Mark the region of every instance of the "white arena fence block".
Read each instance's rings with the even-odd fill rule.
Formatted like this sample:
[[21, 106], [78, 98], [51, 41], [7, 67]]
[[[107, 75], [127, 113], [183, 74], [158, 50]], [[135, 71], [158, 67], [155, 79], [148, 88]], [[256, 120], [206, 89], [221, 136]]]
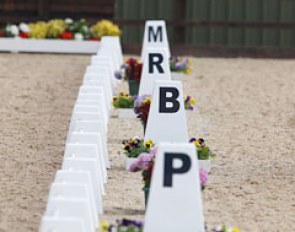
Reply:
[[101, 133], [89, 133], [73, 132], [70, 136], [68, 142], [68, 143], [83, 144], [95, 144], [97, 147], [99, 154], [102, 150], [107, 169], [108, 168], [110, 168], [110, 164], [109, 159], [107, 145], [107, 140], [105, 136], [101, 135]]
[[75, 103], [77, 104], [74, 106], [72, 117], [71, 120], [74, 124], [76, 118], [79, 121], [86, 120], [86, 118], [92, 118], [95, 116], [93, 115], [88, 115], [87, 117], [85, 114], [83, 119], [81, 114], [78, 118], [76, 114], [83, 113], [95, 114], [98, 116], [93, 119], [94, 120], [102, 120], [105, 126], [105, 130], [107, 131], [108, 117], [106, 110], [103, 107], [101, 103], [100, 106], [83, 105], [79, 103]]
[[115, 72], [117, 71], [113, 65], [113, 60], [111, 55], [108, 56], [104, 55], [96, 55], [98, 56], [93, 56], [91, 60], [91, 66], [94, 66], [98, 68], [103, 67], [107, 67], [111, 70], [112, 76], [111, 74], [112, 85], [115, 86], [118, 84], [118, 80], [115, 77]]
[[[68, 135], [73, 131], [74, 125], [76, 121], [95, 121], [101, 119], [103, 119], [105, 127], [106, 133], [108, 129], [108, 128], [104, 118], [100, 113], [85, 112], [81, 111], [83, 112], [74, 111], [72, 115], [69, 131]], [[86, 107], [86, 111], [88, 107], [95, 107], [96, 109], [96, 106], [87, 106], [79, 105], [78, 104], [79, 108]]]
[[103, 150], [104, 155], [105, 159], [106, 166], [109, 167], [109, 159], [107, 147], [107, 136], [103, 126], [103, 124], [101, 120], [99, 121], [77, 121], [74, 126], [74, 131], [72, 131], [77, 133], [96, 134], [100, 134]]
[[102, 56], [111, 55], [112, 57], [115, 70], [119, 70], [121, 64], [120, 64], [118, 60], [116, 51], [113, 49], [106, 46], [107, 47], [101, 47], [98, 52], [97, 54], [98, 56]]
[[74, 217], [84, 219], [82, 220], [86, 223], [85, 224], [86, 231], [93, 232], [95, 232], [95, 226], [91, 216], [91, 209], [89, 203], [89, 201], [85, 199], [69, 199], [61, 197], [57, 197], [59, 198], [49, 198], [48, 201], [45, 214], [47, 216], [64, 218], [62, 217]]
[[101, 198], [104, 193], [102, 188], [103, 184], [100, 180], [98, 168], [98, 165], [95, 159], [87, 158], [66, 158], [63, 160], [62, 169], [65, 170], [82, 170], [86, 171], [89, 170], [90, 172], [93, 185], [93, 188], [95, 192], [95, 197], [97, 197]]
[[103, 213], [102, 197], [95, 197], [95, 192], [93, 182], [91, 176], [91, 174], [89, 170], [85, 171], [86, 170], [58, 170], [55, 176], [54, 183], [68, 183], [81, 184], [85, 184], [89, 190], [91, 200], [92, 198], [98, 215]]
[[110, 78], [109, 80], [109, 76], [107, 72], [103, 72], [98, 74], [90, 72], [91, 73], [85, 73], [83, 77], [83, 83], [84, 83], [88, 81], [99, 81], [104, 85], [107, 87], [108, 93], [109, 91], [112, 96], [114, 90]]
[[84, 80], [83, 85], [81, 86], [94, 87], [99, 87], [99, 86], [103, 87], [106, 91], [106, 93], [108, 97], [108, 100], [109, 98], [111, 102], [112, 100], [113, 93], [111, 89], [112, 88], [109, 88], [108, 82], [105, 80]]
[[91, 216], [95, 226], [95, 228], [98, 228], [99, 224], [98, 223], [98, 213], [96, 210], [94, 201], [95, 200], [90, 197], [89, 189], [88, 189], [86, 184], [82, 184], [64, 183], [52, 183], [51, 187], [50, 188], [49, 197], [47, 198], [60, 198], [60, 197], [68, 199], [82, 199], [87, 200], [89, 205], [90, 205], [91, 211]]
[[99, 165], [98, 167], [100, 171], [101, 169], [102, 175], [102, 179], [103, 183], [107, 183], [107, 171], [106, 164], [104, 160], [103, 152], [102, 151], [102, 147], [100, 147], [100, 152], [99, 154], [97, 145], [91, 144], [81, 144], [67, 143], [65, 147], [64, 159], [65, 158], [76, 158], [74, 157], [83, 158], [92, 158], [96, 159]]
[[155, 232], [159, 231], [168, 232], [205, 232], [204, 220], [200, 184], [196, 151], [194, 144], [184, 143], [160, 143], [158, 147], [152, 178], [145, 219], [144, 232]]
[[101, 103], [101, 107], [103, 110], [103, 112], [106, 112], [108, 117], [110, 117], [110, 114], [111, 108], [110, 104], [108, 104], [106, 99], [102, 93], [100, 94], [79, 94], [77, 98], [77, 100], [86, 100], [97, 101], [99, 105], [99, 103]]
[[119, 64], [122, 64], [123, 62], [123, 55], [122, 48], [119, 36], [103, 36], [101, 40], [101, 46], [104, 47], [112, 47], [116, 48], [117, 55]]
[[61, 218], [59, 217], [43, 216], [41, 220], [40, 229], [39, 227], [39, 232], [87, 232], [86, 230], [85, 221], [80, 217], [63, 217]]
[[171, 56], [168, 39], [166, 27], [166, 22], [162, 20], [147, 20], [145, 24], [145, 28], [143, 42], [141, 54], [141, 62], [142, 60], [145, 64], [145, 54], [146, 50], [148, 47], [159, 48], [166, 48], [168, 52], [168, 58], [172, 57]]
[[93, 74], [97, 75], [97, 79], [104, 79], [108, 80], [110, 84], [112, 87], [112, 88], [116, 87], [114, 85], [113, 79], [114, 73], [113, 74], [111, 69], [110, 71], [110, 68], [102, 66], [100, 67], [92, 65], [88, 65], [86, 69], [86, 71], [84, 75]]
[[112, 96], [110, 99], [109, 96], [107, 93], [107, 90], [102, 86], [98, 86], [94, 87], [84, 86], [82, 85], [79, 90], [79, 94], [100, 94], [98, 95], [102, 94], [103, 95], [106, 102], [107, 106], [111, 106], [112, 102]]

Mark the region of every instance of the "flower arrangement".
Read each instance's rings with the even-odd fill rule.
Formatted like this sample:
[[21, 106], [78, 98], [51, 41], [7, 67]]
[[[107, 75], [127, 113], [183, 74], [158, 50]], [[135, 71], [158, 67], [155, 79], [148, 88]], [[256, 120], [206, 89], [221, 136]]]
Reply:
[[65, 21], [61, 19], [55, 19], [48, 21], [47, 26], [47, 37], [50, 38], [56, 38], [60, 37], [61, 34], [66, 31], [67, 27]]
[[100, 231], [103, 232], [143, 232], [143, 222], [141, 221], [132, 220], [125, 218], [121, 219], [123, 220], [117, 220], [115, 224], [108, 225], [108, 223], [104, 222], [103, 221], [100, 225]]
[[192, 72], [191, 65], [191, 61], [189, 59], [185, 58], [179, 58], [176, 56], [174, 56], [170, 58], [170, 70], [173, 72], [181, 72], [187, 74], [191, 73]]
[[91, 26], [87, 23], [85, 19], [82, 19], [75, 21], [69, 18], [65, 19], [53, 19], [47, 22], [42, 21], [32, 22], [27, 24], [25, 23], [20, 23], [19, 25], [15, 25], [7, 24], [5, 31], [5, 37], [15, 37], [28, 38], [41, 39], [45, 38], [56, 39], [58, 38], [63, 39], [88, 40], [99, 40], [103, 36], [120, 36], [121, 32], [117, 25], [108, 20], [102, 20]]
[[128, 81], [129, 89], [131, 95], [138, 95], [139, 87], [141, 76], [143, 64], [137, 59], [133, 58], [129, 58], [120, 68], [120, 70], [115, 72], [115, 78], [119, 80], [124, 80]]
[[197, 139], [195, 138], [191, 138], [189, 141], [189, 142], [194, 144], [196, 148], [196, 151], [198, 155], [198, 159], [201, 160], [207, 160], [211, 158], [215, 158], [216, 156], [216, 155], [207, 145], [206, 147], [205, 140], [202, 138]]
[[144, 128], [145, 129], [147, 122], [150, 108], [151, 100], [151, 96], [149, 95], [144, 95], [142, 96], [137, 98], [134, 105], [134, 111], [137, 115], [137, 116], [142, 124]]
[[124, 149], [123, 147], [124, 153], [125, 155], [130, 158], [137, 158], [140, 154], [145, 152], [149, 152], [153, 146], [153, 142], [150, 140], [144, 142], [144, 140], [141, 140], [137, 138], [132, 138], [134, 139], [125, 140], [123, 141]]
[[115, 72], [115, 77], [120, 80], [134, 80], [139, 82], [140, 81], [142, 69], [143, 65], [141, 61], [137, 59], [133, 58], [129, 58], [121, 67], [119, 71]]
[[[132, 220], [124, 218], [121, 220], [117, 220], [115, 224], [113, 224], [109, 225], [109, 224], [105, 222], [101, 222], [100, 227], [100, 231], [103, 232], [141, 232], [143, 231], [144, 221]], [[206, 224], [205, 226], [205, 232], [240, 232], [239, 228], [235, 227], [228, 227], [225, 225], [221, 225], [210, 229]]]
[[99, 38], [106, 35], [113, 36], [120, 36], [121, 34], [121, 32], [118, 26], [112, 23], [111, 21], [107, 20], [102, 20], [96, 23], [97, 24], [92, 25], [90, 29], [92, 34], [95, 38]]
[[135, 103], [136, 96], [133, 96], [128, 94], [121, 90], [119, 94], [114, 96], [113, 97], [113, 101], [112, 103], [115, 108], [119, 108], [130, 109], [134, 107], [134, 101]]
[[184, 96], [184, 105], [186, 110], [193, 111], [194, 108], [193, 107], [195, 103], [195, 98], [191, 96]]

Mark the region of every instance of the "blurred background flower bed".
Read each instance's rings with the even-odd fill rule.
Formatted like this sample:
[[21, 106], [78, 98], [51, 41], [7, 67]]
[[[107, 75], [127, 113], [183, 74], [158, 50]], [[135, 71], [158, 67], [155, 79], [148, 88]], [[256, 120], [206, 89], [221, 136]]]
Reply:
[[7, 24], [0, 35], [3, 37], [17, 38], [18, 37], [22, 38], [41, 39], [70, 39], [82, 41], [83, 40], [95, 40], [99, 41], [102, 36], [120, 36], [122, 32], [118, 26], [109, 20], [101, 20], [94, 24], [91, 24], [84, 19], [76, 20], [72, 20], [70, 17], [65, 19], [54, 19], [47, 21], [42, 21], [32, 22], [26, 23], [22, 22], [18, 25], [14, 24]]

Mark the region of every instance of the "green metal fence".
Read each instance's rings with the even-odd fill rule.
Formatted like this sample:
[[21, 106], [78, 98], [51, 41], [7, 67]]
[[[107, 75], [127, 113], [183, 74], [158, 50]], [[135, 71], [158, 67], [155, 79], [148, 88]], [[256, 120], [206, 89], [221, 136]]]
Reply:
[[295, 48], [295, 0], [182, 0], [185, 11], [182, 23], [175, 17], [175, 13], [182, 9], [176, 9], [176, 2], [181, 0], [116, 0], [115, 18], [119, 20], [137, 20], [138, 24], [123, 26], [123, 41], [126, 43], [141, 43], [143, 34], [143, 26], [140, 20], [151, 19], [164, 19], [168, 21], [168, 32], [169, 40], [172, 44], [176, 35], [179, 31], [179, 27], [184, 27], [184, 37], [183, 42], [189, 45], [223, 46], [246, 47], [270, 47], [291, 48]]

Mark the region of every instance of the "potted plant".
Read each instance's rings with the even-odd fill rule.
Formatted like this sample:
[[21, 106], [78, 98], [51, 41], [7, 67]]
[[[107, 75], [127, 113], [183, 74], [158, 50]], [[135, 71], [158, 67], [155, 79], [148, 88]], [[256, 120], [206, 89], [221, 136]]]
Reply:
[[112, 224], [109, 225], [109, 224], [105, 222], [101, 222], [100, 227], [100, 232], [143, 232], [143, 222], [138, 220], [132, 220], [125, 218], [124, 218], [120, 220], [116, 220], [116, 223]]
[[112, 103], [114, 107], [114, 108], [118, 109], [118, 117], [121, 118], [125, 119], [128, 118], [136, 118], [136, 115], [133, 109], [134, 108], [134, 104], [136, 97], [128, 94], [121, 90], [118, 95], [113, 96], [113, 100]]
[[135, 162], [140, 154], [145, 152], [149, 152], [153, 145], [153, 142], [150, 140], [144, 142], [144, 140], [140, 140], [139, 138], [132, 138], [134, 139], [125, 140], [123, 141], [124, 149], [123, 147], [123, 152], [125, 155], [125, 169], [129, 171], [131, 164]]
[[120, 80], [124, 80], [128, 81], [130, 95], [138, 95], [140, 81], [142, 69], [143, 64], [137, 59], [133, 58], [129, 58], [121, 67], [119, 71], [115, 72], [115, 77]]
[[198, 156], [199, 168], [205, 169], [204, 170], [208, 173], [209, 173], [211, 168], [211, 158], [215, 158], [216, 156], [216, 154], [205, 144], [205, 140], [202, 138], [197, 139], [195, 138], [191, 138], [189, 142], [194, 144], [196, 148], [196, 151]]
[[[116, 223], [112, 224], [108, 224], [107, 222], [101, 222], [100, 227], [100, 231], [103, 232], [141, 232], [143, 231], [144, 223], [143, 221], [135, 220], [133, 220], [124, 218], [120, 220], [116, 220]], [[205, 232], [240, 232], [239, 228], [235, 227], [228, 227], [225, 225], [220, 225], [215, 227], [209, 228], [209, 226], [205, 224]]]
[[[129, 170], [131, 172], [136, 172], [141, 171], [142, 176], [144, 185], [143, 188], [144, 193], [145, 197], [145, 204], [147, 204], [149, 193], [154, 164], [157, 151], [157, 147], [153, 147], [149, 152], [144, 152], [139, 155], [135, 162], [132, 163]], [[205, 183], [207, 182], [208, 178], [208, 174], [205, 170], [201, 169], [199, 171], [200, 182], [202, 191], [205, 189]]]
[[182, 80], [183, 75], [190, 74], [192, 71], [191, 66], [191, 62], [189, 59], [185, 58], [180, 58], [176, 56], [174, 56], [170, 58], [170, 68], [173, 80]]
[[149, 95], [144, 95], [142, 96], [137, 98], [134, 105], [134, 111], [139, 119], [140, 119], [141, 124], [143, 125], [144, 132], [145, 134], [145, 132], [147, 121], [149, 114], [150, 107], [151, 101], [151, 96]]

